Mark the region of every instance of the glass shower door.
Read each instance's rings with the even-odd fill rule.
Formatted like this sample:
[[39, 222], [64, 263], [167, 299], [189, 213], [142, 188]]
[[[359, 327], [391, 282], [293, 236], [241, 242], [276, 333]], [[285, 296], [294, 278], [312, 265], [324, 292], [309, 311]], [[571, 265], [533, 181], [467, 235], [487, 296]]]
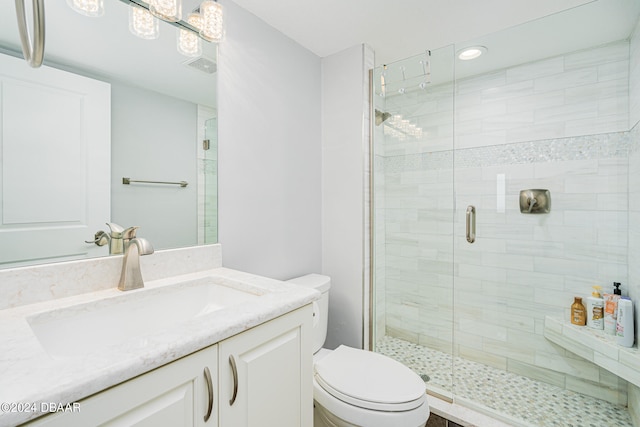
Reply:
[[398, 360], [422, 376], [432, 393], [451, 399], [452, 386], [454, 257], [453, 252], [453, 47], [451, 46], [376, 68], [373, 73], [374, 111], [373, 141], [374, 207], [374, 332], [373, 349]]

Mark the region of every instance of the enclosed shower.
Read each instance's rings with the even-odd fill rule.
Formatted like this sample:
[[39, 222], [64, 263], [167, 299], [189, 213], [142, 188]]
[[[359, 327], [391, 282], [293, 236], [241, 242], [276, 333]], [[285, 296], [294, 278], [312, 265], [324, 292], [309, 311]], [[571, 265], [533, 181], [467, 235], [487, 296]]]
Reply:
[[[600, 0], [467, 42], [431, 50], [372, 70], [372, 261], [372, 349], [397, 359], [422, 376], [431, 395], [467, 406], [515, 426], [640, 426], [640, 354], [637, 349], [619, 350], [612, 339], [569, 325], [569, 310], [575, 296], [588, 297], [594, 284], [610, 293], [613, 282], [622, 282], [623, 294], [631, 297], [637, 309], [640, 304], [640, 248], [636, 242], [640, 228], [640, 153], [640, 30], [638, 26], [640, 3], [633, 0], [610, 1]], [[465, 60], [465, 49], [472, 47], [481, 53], [473, 60]]]

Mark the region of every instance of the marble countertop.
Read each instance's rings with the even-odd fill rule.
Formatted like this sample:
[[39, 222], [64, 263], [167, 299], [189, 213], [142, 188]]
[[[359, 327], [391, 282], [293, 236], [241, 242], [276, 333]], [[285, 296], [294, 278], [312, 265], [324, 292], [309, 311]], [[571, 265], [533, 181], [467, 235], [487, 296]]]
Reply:
[[[72, 403], [216, 343], [224, 339], [303, 306], [319, 298], [320, 293], [312, 289], [225, 268], [214, 269], [147, 282], [144, 289], [127, 292], [144, 292], [148, 290], [213, 276], [239, 283], [245, 283], [254, 288], [264, 290], [264, 294], [254, 300], [199, 316], [140, 339], [129, 339], [111, 347], [91, 350], [83, 354], [62, 357], [48, 354], [34, 333], [27, 319], [31, 316], [57, 309], [123, 295], [123, 293], [115, 288], [0, 310], [0, 418], [0, 426], [14, 426], [44, 414], [39, 411], [43, 403], [67, 404]], [[37, 412], [18, 411], [17, 404], [35, 404]], [[7, 403], [14, 407], [7, 411]]]

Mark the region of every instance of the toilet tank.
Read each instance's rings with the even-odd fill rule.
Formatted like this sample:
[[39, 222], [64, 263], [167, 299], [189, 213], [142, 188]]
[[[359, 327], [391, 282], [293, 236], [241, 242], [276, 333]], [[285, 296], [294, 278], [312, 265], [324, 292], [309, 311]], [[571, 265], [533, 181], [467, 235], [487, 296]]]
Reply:
[[318, 274], [309, 274], [307, 275], [291, 279], [290, 278], [289, 282], [302, 286], [313, 288], [322, 293], [321, 298], [313, 303], [313, 354], [322, 348], [326, 338], [327, 332], [329, 292], [331, 281], [330, 277]]

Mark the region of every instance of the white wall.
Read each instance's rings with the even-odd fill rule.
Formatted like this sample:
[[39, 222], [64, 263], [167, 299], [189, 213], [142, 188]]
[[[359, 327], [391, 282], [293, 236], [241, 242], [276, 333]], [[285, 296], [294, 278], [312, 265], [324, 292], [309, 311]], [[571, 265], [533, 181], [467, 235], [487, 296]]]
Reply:
[[365, 175], [368, 147], [368, 109], [365, 102], [368, 98], [368, 70], [373, 64], [373, 54], [369, 47], [359, 45], [322, 59], [322, 66], [322, 211], [322, 272], [332, 277], [332, 286], [330, 295], [328, 337], [325, 346], [332, 349], [343, 343], [360, 349], [363, 345], [363, 332], [364, 320], [363, 303], [365, 284], [365, 248], [363, 244], [365, 237], [364, 219], [367, 213], [364, 205]]
[[226, 36], [219, 49], [219, 208], [219, 226], [225, 266], [278, 279], [285, 279], [321, 270], [321, 174], [320, 125], [320, 58], [302, 47], [231, 1], [221, 1], [225, 9]]
[[365, 224], [364, 190], [368, 141], [367, 72], [373, 65], [373, 52], [369, 47], [357, 46], [321, 60], [234, 3], [224, 0], [227, 33], [219, 51], [219, 169], [220, 235], [225, 266], [283, 280], [314, 271], [332, 276], [332, 284], [327, 347], [343, 344], [363, 347], [365, 266], [367, 251], [363, 245]]
[[[139, 236], [145, 237], [157, 248], [171, 248], [195, 245], [197, 241], [197, 177], [196, 162], [197, 108], [195, 104], [141, 88], [112, 83], [112, 171], [111, 184], [112, 210], [111, 220], [124, 227], [140, 225]], [[122, 185], [123, 176], [136, 180], [173, 181], [186, 181], [190, 184], [184, 188], [173, 185], [137, 184]]]

